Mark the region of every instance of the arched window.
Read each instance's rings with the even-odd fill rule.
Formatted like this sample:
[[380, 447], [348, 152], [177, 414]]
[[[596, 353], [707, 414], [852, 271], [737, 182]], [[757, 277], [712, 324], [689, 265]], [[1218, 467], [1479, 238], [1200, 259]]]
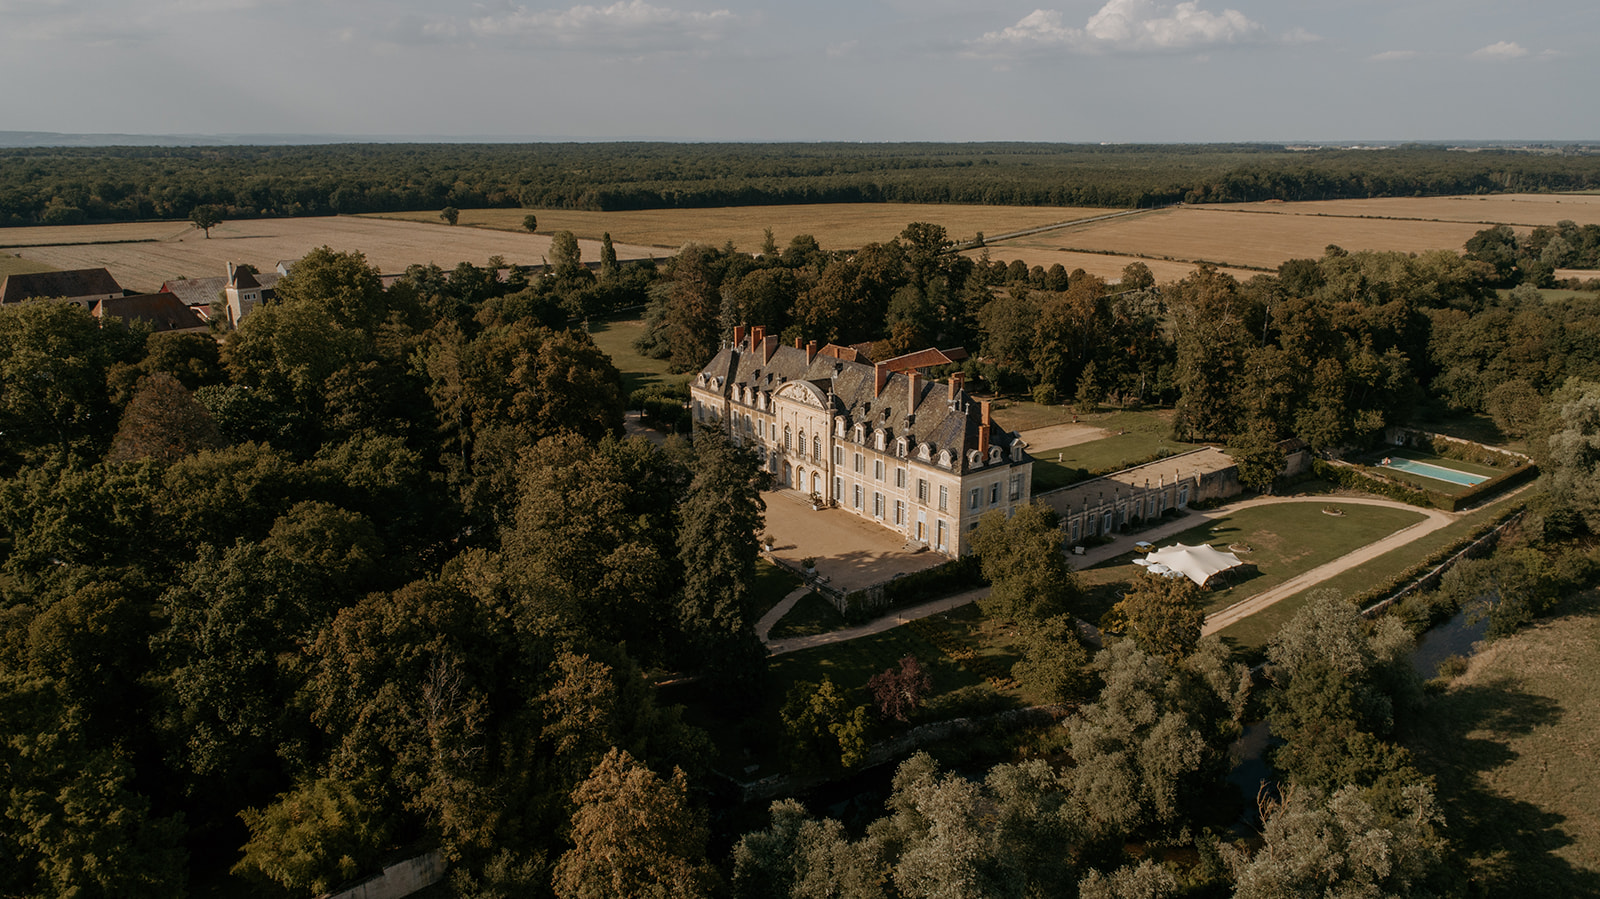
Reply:
[[881, 429], [875, 432], [875, 439], [874, 446], [878, 451], [882, 451], [885, 449], [886, 441], [886, 433]]
[[789, 427], [785, 425], [783, 435], [784, 451], [792, 451], [793, 446], [792, 439], [792, 435]]
[[807, 443], [804, 431], [803, 430], [798, 433], [798, 452], [801, 457], [805, 456], [807, 452]]

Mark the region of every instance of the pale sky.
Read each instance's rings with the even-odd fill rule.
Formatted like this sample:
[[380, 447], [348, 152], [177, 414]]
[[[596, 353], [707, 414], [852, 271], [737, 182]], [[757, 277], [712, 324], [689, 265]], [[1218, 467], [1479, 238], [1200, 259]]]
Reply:
[[0, 0], [0, 130], [153, 134], [326, 134], [702, 140], [1019, 140], [1038, 141], [1599, 140], [1600, 4], [1590, 0], [1193, 0], [1172, 4], [1154, 0], [647, 0], [575, 5], [567, 0]]

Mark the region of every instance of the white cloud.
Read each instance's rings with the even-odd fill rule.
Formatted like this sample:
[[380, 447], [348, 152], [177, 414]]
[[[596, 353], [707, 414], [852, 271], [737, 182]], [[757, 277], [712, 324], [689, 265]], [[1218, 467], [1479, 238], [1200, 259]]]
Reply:
[[[968, 44], [968, 55], [989, 56], [1010, 56], [1058, 50], [1077, 52], [1152, 52], [1175, 51], [1243, 43], [1257, 43], [1274, 40], [1264, 27], [1233, 8], [1217, 13], [1201, 9], [1198, 0], [1187, 0], [1170, 6], [1157, 4], [1154, 0], [1110, 0], [1080, 28], [1065, 25], [1061, 11], [1038, 9], [1008, 28], [988, 33]], [[1278, 39], [1300, 44], [1317, 40], [1315, 36], [1299, 28]]]
[[1489, 60], [1507, 60], [1519, 58], [1529, 55], [1529, 50], [1514, 42], [1502, 41], [1484, 47], [1472, 53], [1471, 56], [1476, 59]]
[[1419, 51], [1406, 49], [1404, 50], [1390, 50], [1374, 54], [1369, 57], [1370, 60], [1380, 62], [1403, 61], [1415, 59], [1419, 57]]
[[[687, 44], [702, 44], [716, 41], [725, 36], [736, 23], [737, 17], [726, 8], [707, 12], [679, 10], [652, 5], [642, 0], [625, 0], [605, 6], [579, 5], [563, 10], [541, 10], [517, 7], [503, 14], [472, 18], [467, 25], [471, 33], [481, 39], [514, 38], [521, 42], [576, 48], [637, 50], [682, 48]], [[436, 36], [443, 36], [445, 22], [434, 26]], [[454, 34], [452, 23], [448, 33]]]

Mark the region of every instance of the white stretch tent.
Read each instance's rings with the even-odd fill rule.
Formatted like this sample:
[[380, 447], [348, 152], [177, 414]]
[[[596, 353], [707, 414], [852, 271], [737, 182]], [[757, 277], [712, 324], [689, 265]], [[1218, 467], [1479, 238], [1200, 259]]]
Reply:
[[1146, 557], [1152, 565], [1159, 564], [1183, 574], [1199, 585], [1205, 586], [1211, 577], [1218, 573], [1238, 566], [1242, 563], [1234, 554], [1218, 550], [1210, 545], [1188, 546], [1181, 543], [1149, 553]]

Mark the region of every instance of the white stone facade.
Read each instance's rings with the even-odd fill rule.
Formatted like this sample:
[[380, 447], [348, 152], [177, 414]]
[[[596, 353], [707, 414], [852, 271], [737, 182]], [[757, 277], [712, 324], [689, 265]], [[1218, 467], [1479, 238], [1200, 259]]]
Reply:
[[995, 509], [1008, 514], [1030, 498], [1032, 461], [1021, 439], [994, 426], [986, 403], [967, 398], [959, 375], [944, 383], [819, 353], [815, 347], [782, 347], [756, 327], [749, 336], [737, 328], [734, 346], [725, 348], [689, 385], [695, 421], [725, 427], [738, 442], [758, 452], [780, 486], [806, 493], [902, 534], [906, 540], [952, 556], [967, 552], [967, 535], [982, 514]]

